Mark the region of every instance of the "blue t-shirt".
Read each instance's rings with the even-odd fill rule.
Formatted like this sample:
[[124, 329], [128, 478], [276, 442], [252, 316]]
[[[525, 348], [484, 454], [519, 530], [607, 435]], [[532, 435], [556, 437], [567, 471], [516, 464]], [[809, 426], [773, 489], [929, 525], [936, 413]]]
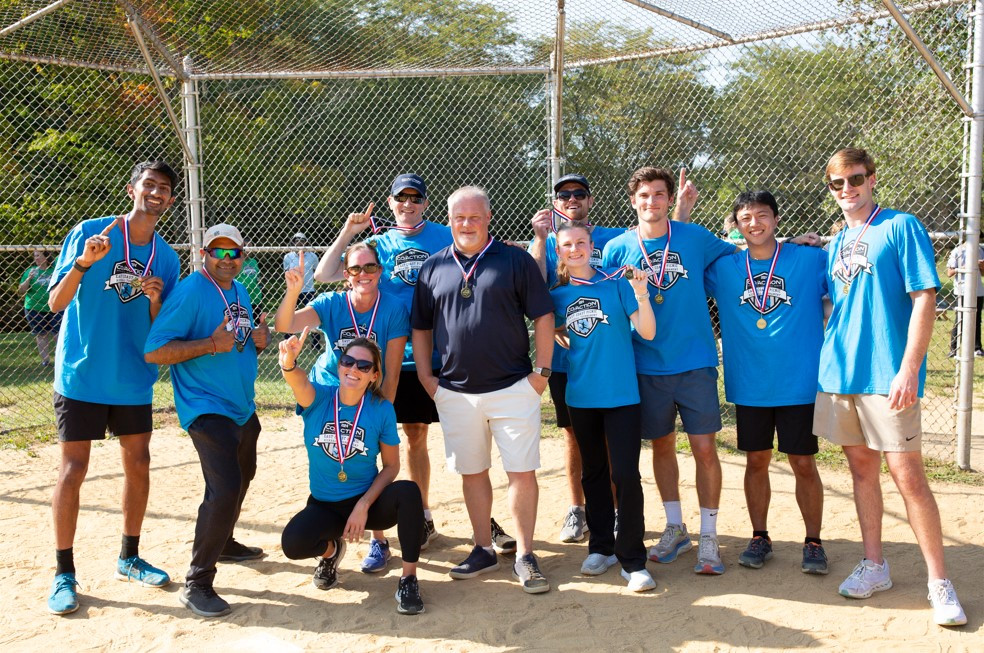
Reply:
[[[615, 237], [625, 232], [625, 229], [594, 226], [591, 232], [592, 241], [594, 246], [590, 258], [590, 265], [595, 268], [600, 268], [602, 264], [602, 253], [605, 245]], [[552, 288], [557, 282], [556, 270], [558, 257], [556, 251], [556, 233], [550, 232], [546, 238], [545, 253], [545, 262], [548, 288]], [[552, 360], [551, 368], [553, 372], [568, 373], [568, 350], [555, 343]], [[529, 248], [532, 249], [532, 242]]]
[[231, 289], [222, 291], [224, 303], [215, 287], [200, 271], [183, 279], [165, 303], [153, 324], [144, 347], [144, 352], [152, 352], [174, 340], [190, 341], [208, 338], [227, 316], [236, 328], [236, 342], [245, 345], [241, 353], [234, 347], [231, 351], [200, 356], [170, 366], [175, 405], [182, 428], [187, 430], [197, 417], [206, 414], [218, 414], [228, 417], [240, 425], [244, 425], [255, 411], [255, 383], [257, 376], [257, 351], [252, 337], [253, 317], [250, 299], [244, 286], [235, 280]]
[[704, 271], [716, 260], [735, 251], [735, 245], [718, 239], [704, 227], [688, 223], [673, 222], [671, 242], [661, 289], [663, 303], [656, 303], [658, 277], [667, 236], [643, 241], [653, 267], [650, 271], [639, 248], [636, 231], [627, 232], [610, 241], [604, 249], [603, 262], [606, 268], [631, 264], [648, 272], [651, 298], [658, 328], [654, 340], [648, 341], [634, 334], [636, 369], [640, 375], [669, 375], [718, 365], [717, 351], [708, 310], [704, 282]]
[[[536, 263], [530, 255], [518, 248], [494, 241], [479, 261], [469, 284], [471, 291], [470, 297], [462, 297], [463, 275], [452, 255], [453, 245], [432, 256], [421, 268], [412, 311], [412, 328], [420, 330], [432, 330], [436, 349], [441, 357], [440, 385], [453, 391], [477, 394], [496, 391], [508, 387], [531, 373], [530, 338], [525, 318], [533, 319], [553, 313], [553, 303]], [[470, 258], [458, 256], [466, 270], [471, 270], [477, 254]]]
[[[153, 386], [158, 376], [157, 366], [143, 361], [144, 344], [151, 325], [148, 300], [142, 291], [133, 287], [130, 282], [135, 277], [125, 261], [123, 233], [118, 224], [109, 234], [111, 250], [84, 274], [75, 295], [65, 310], [58, 338], [55, 361], [54, 390], [63, 396], [80, 401], [112, 405], [144, 405], [152, 402]], [[83, 221], [71, 230], [65, 239], [49, 284], [49, 292], [68, 274], [77, 258], [82, 255], [86, 239], [101, 232], [116, 216]], [[167, 298], [178, 282], [180, 262], [174, 250], [155, 232], [156, 252], [149, 275], [161, 277], [164, 283], [162, 300]], [[130, 265], [138, 274], [142, 274], [153, 247], [149, 244], [130, 247]]]
[[[356, 434], [349, 453], [344, 462], [345, 482], [339, 480], [338, 475], [342, 468], [339, 457], [339, 450], [335, 435], [334, 400], [338, 388], [314, 383], [315, 399], [311, 405], [302, 410], [304, 442], [309, 464], [309, 477], [310, 493], [317, 500], [329, 502], [340, 501], [363, 493], [368, 490], [378, 473], [377, 460], [381, 444], [398, 446], [399, 442], [394, 408], [390, 402], [371, 394], [366, 395], [365, 403], [356, 428]], [[339, 428], [341, 432], [341, 445], [347, 446], [358, 406], [349, 406], [339, 403]]]
[[[376, 250], [383, 267], [383, 274], [380, 280], [380, 291], [396, 295], [409, 314], [420, 268], [429, 256], [449, 246], [453, 241], [449, 226], [427, 221], [418, 233], [412, 235], [393, 229], [368, 237], [367, 242], [376, 242]], [[408, 337], [402, 366], [404, 370], [415, 370], [411, 342]], [[433, 369], [440, 367], [440, 359], [435, 348], [432, 364]]]
[[[312, 382], [333, 386], [338, 386], [337, 363], [345, 346], [357, 336], [349, 311], [346, 298], [347, 292], [342, 292], [324, 293], [315, 298], [309, 305], [316, 312], [321, 323], [319, 329], [325, 333], [328, 344], [310, 372], [309, 377]], [[380, 293], [379, 306], [372, 332], [366, 336], [372, 316], [373, 311], [371, 307], [368, 311], [355, 313], [360, 333], [380, 346], [384, 367], [387, 345], [389, 340], [410, 335], [408, 311], [396, 298], [386, 293]], [[385, 375], [385, 368], [379, 372]]]
[[[815, 401], [820, 351], [823, 340], [823, 297], [826, 293], [826, 253], [818, 248], [787, 243], [782, 246], [762, 314], [757, 309], [756, 295], [761, 298], [772, 261], [749, 259], [756, 290], [751, 290], [746, 267], [747, 250], [717, 259], [706, 271], [705, 283], [708, 294], [716, 299], [721, 327], [726, 399], [737, 405], [770, 407], [809, 404]], [[766, 319], [766, 328], [759, 329], [756, 322], [761, 318]]]
[[[846, 228], [837, 235], [829, 247], [827, 273], [833, 310], [827, 324], [821, 356], [819, 387], [822, 392], [844, 394], [888, 394], [892, 381], [900, 368], [905, 348], [912, 307], [910, 292], [940, 287], [932, 244], [924, 226], [915, 216], [884, 208], [873, 221], [851, 257], [851, 250], [863, 227]], [[923, 395], [926, 367], [925, 357], [920, 368], [918, 396]], [[849, 294], [842, 293], [846, 281], [850, 281]]]
[[639, 309], [630, 283], [624, 279], [601, 281], [593, 285], [561, 284], [550, 291], [555, 307], [555, 326], [566, 328], [570, 343], [568, 380], [566, 391], [566, 404], [579, 408], [608, 408], [636, 404], [640, 401], [633, 354], [631, 314]]

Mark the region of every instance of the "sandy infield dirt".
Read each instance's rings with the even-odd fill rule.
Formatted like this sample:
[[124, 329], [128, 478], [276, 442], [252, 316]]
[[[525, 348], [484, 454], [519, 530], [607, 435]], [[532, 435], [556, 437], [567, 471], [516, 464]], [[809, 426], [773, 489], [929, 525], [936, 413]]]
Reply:
[[[742, 488], [743, 458], [723, 456], [724, 488], [718, 527], [726, 573], [718, 577], [694, 575], [696, 548], [669, 565], [648, 564], [659, 587], [641, 596], [628, 592], [616, 566], [597, 578], [579, 574], [587, 544], [562, 544], [556, 539], [569, 502], [563, 470], [563, 440], [543, 439], [536, 550], [553, 591], [535, 596], [524, 594], [510, 575], [511, 555], [501, 558], [501, 570], [472, 580], [453, 581], [446, 572], [470, 551], [470, 532], [457, 477], [444, 469], [442, 439], [436, 424], [429, 439], [433, 466], [431, 505], [440, 535], [422, 555], [418, 574], [427, 613], [414, 617], [398, 615], [394, 598], [399, 572], [396, 530], [389, 533], [395, 556], [383, 574], [366, 576], [357, 570], [369, 540], [348, 548], [338, 587], [323, 593], [310, 584], [315, 561], [288, 561], [279, 550], [282, 527], [303, 505], [308, 494], [306, 460], [300, 441], [300, 418], [264, 417], [258, 469], [235, 534], [240, 541], [266, 549], [262, 561], [220, 565], [214, 587], [234, 608], [229, 617], [201, 620], [177, 602], [177, 593], [189, 560], [195, 519], [204, 485], [193, 444], [176, 426], [157, 430], [152, 445], [152, 489], [141, 541], [141, 555], [170, 573], [175, 582], [161, 591], [115, 580], [112, 573], [120, 545], [122, 474], [117, 443], [95, 444], [85, 486], [75, 548], [82, 609], [64, 618], [48, 614], [45, 603], [55, 566], [49, 501], [58, 466], [58, 445], [39, 447], [33, 457], [22, 451], [0, 451], [0, 582], [3, 588], [0, 615], [0, 651], [57, 651], [105, 650], [270, 652], [304, 650], [361, 651], [494, 651], [517, 650], [602, 651], [829, 649], [863, 651], [984, 650], [984, 488], [939, 484], [933, 486], [941, 508], [948, 567], [970, 621], [964, 628], [944, 629], [934, 625], [926, 596], [925, 567], [892, 480], [884, 474], [885, 504], [884, 541], [895, 587], [861, 602], [841, 598], [836, 589], [862, 556], [848, 473], [821, 469], [826, 490], [823, 537], [832, 568], [828, 576], [808, 576], [799, 571], [803, 532], [791, 475], [786, 464], [773, 464], [770, 523], [775, 556], [761, 571], [742, 568], [736, 562], [750, 535]], [[644, 448], [641, 465], [646, 501], [647, 545], [652, 545], [665, 520], [652, 477], [649, 450]], [[700, 529], [692, 459], [679, 455], [684, 515], [693, 532]], [[506, 503], [506, 480], [496, 458], [493, 467], [494, 515], [509, 533], [516, 534]]]

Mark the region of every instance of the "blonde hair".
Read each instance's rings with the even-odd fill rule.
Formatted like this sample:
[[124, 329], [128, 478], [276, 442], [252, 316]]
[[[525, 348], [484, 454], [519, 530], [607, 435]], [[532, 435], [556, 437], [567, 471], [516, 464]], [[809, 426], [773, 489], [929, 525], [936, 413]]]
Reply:
[[[564, 261], [558, 255], [556, 271], [557, 282], [553, 287], [570, 284], [570, 274]], [[590, 230], [586, 226], [579, 224], [569, 222], [565, 222], [557, 228], [556, 236], [558, 243], [561, 233], [577, 229], [582, 230], [588, 235], [589, 241], [593, 246], [593, 241]]]
[[481, 187], [472, 185], [462, 187], [456, 190], [449, 196], [447, 201], [449, 217], [456, 202], [462, 199], [476, 197], [481, 199], [484, 203], [486, 212], [490, 212], [490, 202], [487, 191]]
[[833, 155], [828, 161], [825, 173], [826, 180], [829, 181], [831, 177], [831, 173], [851, 167], [858, 164], [862, 164], [869, 175], [875, 174], [876, 171], [874, 159], [865, 149], [849, 147], [840, 150]]

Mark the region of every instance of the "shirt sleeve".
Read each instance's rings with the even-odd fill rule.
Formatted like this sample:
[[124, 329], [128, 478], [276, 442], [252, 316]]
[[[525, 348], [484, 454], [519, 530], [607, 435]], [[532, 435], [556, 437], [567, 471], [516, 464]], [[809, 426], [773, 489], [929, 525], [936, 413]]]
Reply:
[[419, 271], [417, 284], [414, 289], [410, 321], [413, 329], [420, 330], [432, 330], [434, 326], [434, 302], [433, 291], [431, 287], [435, 257], [431, 258], [425, 261]]
[[950, 253], [948, 257], [947, 264], [947, 268], [954, 269], [958, 268], [958, 261], [957, 261], [959, 246], [953, 249]]
[[723, 240], [717, 237], [708, 230], [702, 228], [705, 235], [705, 259], [708, 266], [718, 259], [736, 252], [738, 248], [733, 243]]
[[199, 311], [192, 298], [182, 288], [176, 290], [163, 304], [159, 313], [153, 322], [144, 347], [144, 353], [148, 353], [156, 350], [174, 340], [188, 340], [192, 323], [191, 317], [197, 315]]
[[395, 306], [391, 314], [387, 332], [387, 338], [390, 339], [406, 336], [410, 336], [409, 312], [403, 305]]
[[547, 287], [540, 273], [539, 268], [534, 259], [528, 254], [524, 252], [516, 252], [520, 258], [519, 286], [522, 292], [521, 296], [524, 312], [531, 321], [554, 311], [554, 306]]
[[379, 404], [380, 416], [380, 434], [379, 441], [384, 444], [395, 446], [400, 444], [396, 421], [395, 410], [392, 404], [387, 400], [381, 400]]
[[302, 408], [296, 404], [298, 414], [302, 415], [305, 422], [309, 419], [320, 414], [321, 408], [329, 399], [329, 396], [334, 389], [312, 380], [312, 386], [315, 392], [315, 396], [311, 404], [307, 408]]
[[602, 267], [616, 267], [622, 264], [618, 256], [618, 248], [615, 238], [606, 244], [602, 252]]
[[708, 296], [717, 299], [718, 281], [718, 275], [720, 271], [720, 267], [724, 262], [720, 259], [708, 265], [705, 271], [704, 278], [705, 291]]
[[[165, 270], [162, 270], [161, 274], [164, 284], [162, 295], [162, 301], [168, 297], [175, 288], [179, 280], [179, 272], [180, 264], [177, 255], [171, 250], [170, 255], [167, 259], [168, 263]], [[169, 248], [162, 238], [160, 244]], [[160, 238], [159, 234], [154, 237]]]
[[293, 254], [289, 252], [284, 256], [283, 263], [283, 268], [285, 271], [294, 267], [296, 267], [292, 259]]
[[818, 296], [822, 297], [829, 294], [829, 289], [826, 271], [828, 259], [826, 250], [820, 250], [816, 252], [815, 269], [816, 280], [818, 289]]
[[639, 301], [635, 297], [635, 292], [629, 281], [624, 279], [617, 280], [618, 297], [626, 316], [630, 316], [638, 310]]
[[20, 279], [19, 284], [22, 284], [28, 277], [34, 268], [33, 266], [26, 268]]
[[923, 224], [916, 218], [910, 214], [896, 217], [899, 223], [896, 229], [898, 258], [899, 267], [908, 293], [932, 288], [939, 290], [940, 284], [936, 269], [934, 252], [931, 240]]
[[84, 244], [87, 237], [84, 233], [83, 228], [84, 223], [80, 223], [69, 232], [64, 242], [55, 265], [49, 284], [49, 290], [55, 287], [68, 273], [84, 249]]

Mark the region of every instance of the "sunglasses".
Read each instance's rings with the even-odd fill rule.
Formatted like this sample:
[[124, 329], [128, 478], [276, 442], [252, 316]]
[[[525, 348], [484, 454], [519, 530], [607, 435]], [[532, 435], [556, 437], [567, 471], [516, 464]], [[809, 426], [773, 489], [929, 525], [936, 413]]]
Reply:
[[350, 276], [356, 276], [362, 272], [369, 274], [373, 274], [377, 272], [381, 269], [381, 265], [376, 263], [368, 263], [363, 265], [353, 265], [345, 268], [347, 272]]
[[849, 184], [852, 187], [858, 187], [865, 183], [865, 180], [869, 177], [871, 173], [859, 173], [846, 178], [832, 179], [827, 183], [827, 187], [832, 191], [841, 191], [845, 186], [845, 182]]
[[401, 193], [394, 196], [393, 198], [395, 202], [399, 203], [403, 203], [408, 201], [416, 205], [422, 204], [426, 198], [419, 195], [413, 195]]
[[240, 259], [243, 255], [243, 248], [205, 248], [205, 251], [212, 257], [216, 259], [229, 258], [227, 259], [235, 260]]
[[368, 373], [375, 369], [375, 365], [372, 361], [357, 359], [347, 354], [343, 354], [339, 359], [338, 363], [339, 367], [350, 368], [354, 366], [361, 372]]
[[556, 192], [556, 199], [566, 201], [572, 198], [579, 200], [584, 200], [590, 195], [586, 190], [562, 190]]

